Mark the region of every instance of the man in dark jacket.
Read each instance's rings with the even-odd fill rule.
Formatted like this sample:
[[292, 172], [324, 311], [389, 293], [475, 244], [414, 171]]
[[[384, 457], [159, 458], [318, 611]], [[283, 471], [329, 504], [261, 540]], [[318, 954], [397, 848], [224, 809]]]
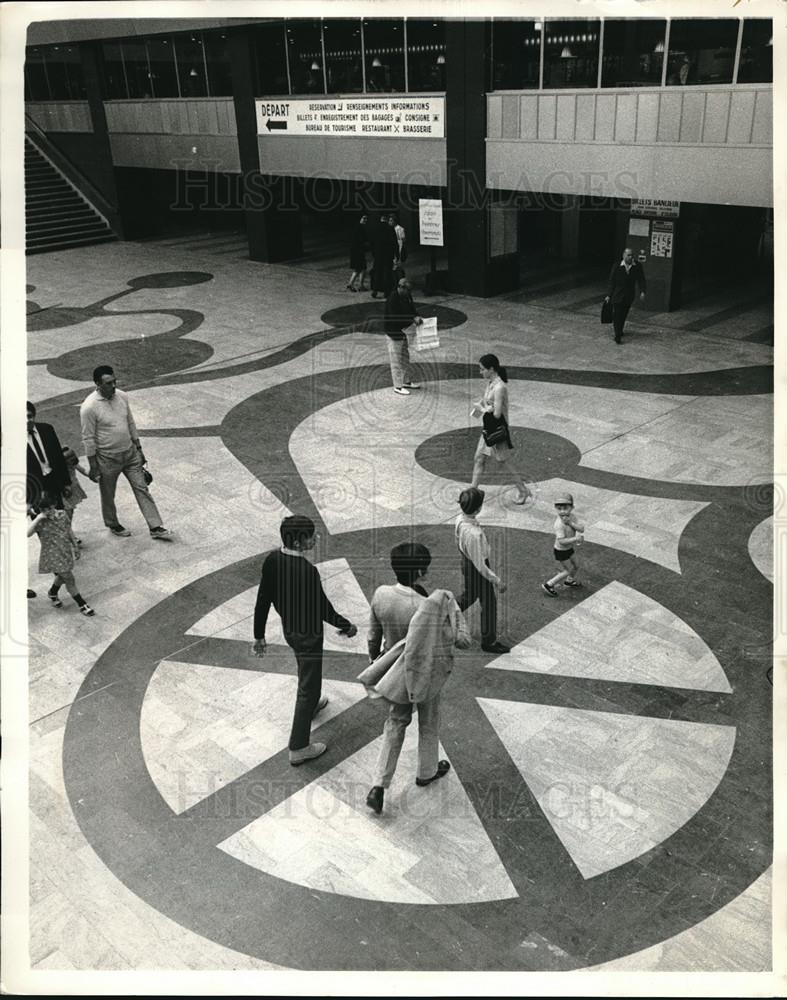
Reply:
[[625, 248], [621, 261], [614, 264], [610, 273], [608, 291], [605, 301], [612, 303], [613, 313], [614, 341], [621, 344], [624, 325], [630, 308], [635, 296], [635, 288], [639, 289], [640, 299], [644, 301], [646, 290], [646, 283], [643, 269], [639, 262], [634, 261], [632, 248]]
[[394, 229], [390, 226], [386, 215], [382, 215], [372, 237], [373, 266], [371, 274], [372, 297], [376, 298], [380, 292], [387, 297], [391, 290], [394, 259], [398, 257], [398, 243]]
[[405, 278], [401, 278], [397, 286], [391, 293], [386, 301], [384, 316], [384, 327], [387, 337], [392, 380], [395, 393], [402, 395], [410, 395], [410, 390], [420, 388], [419, 384], [412, 382], [407, 335], [402, 331], [411, 324], [420, 325], [423, 321], [416, 311], [412, 297], [410, 282]]
[[35, 421], [36, 407], [29, 401], [26, 406], [27, 428], [27, 507], [35, 507], [43, 492], [47, 492], [55, 498], [56, 507], [63, 509], [62, 497], [70, 495], [70, 477], [58, 437], [52, 425]]
[[313, 548], [316, 541], [315, 524], [305, 515], [292, 515], [283, 520], [280, 529], [282, 548], [271, 552], [264, 558], [254, 614], [254, 655], [262, 657], [266, 650], [265, 631], [271, 604], [280, 616], [285, 640], [295, 653], [298, 671], [298, 684], [294, 714], [289, 744], [290, 765], [297, 766], [324, 753], [328, 746], [320, 742], [310, 743], [311, 718], [327, 705], [329, 699], [321, 696], [324, 620], [338, 628], [340, 633], [350, 638], [357, 634], [357, 627], [336, 612], [324, 592], [318, 571], [305, 557], [305, 552]]

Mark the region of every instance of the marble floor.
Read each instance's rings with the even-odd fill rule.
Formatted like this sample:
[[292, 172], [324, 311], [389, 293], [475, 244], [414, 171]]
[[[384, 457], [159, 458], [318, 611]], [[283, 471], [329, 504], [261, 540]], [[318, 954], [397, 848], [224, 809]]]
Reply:
[[[97, 615], [91, 620], [47, 602], [35, 538], [29, 542], [28, 663], [28, 890], [19, 902], [29, 937], [23, 961], [36, 984], [70, 982], [70, 975], [157, 972], [257, 976], [258, 991], [290, 990], [294, 971], [582, 974], [589, 993], [614, 973], [736, 974], [770, 992], [772, 952], [771, 656], [774, 506], [772, 479], [773, 351], [760, 337], [733, 337], [692, 315], [694, 330], [638, 312], [619, 347], [583, 301], [589, 289], [486, 300], [444, 294], [417, 300], [422, 314], [437, 316], [442, 346], [414, 357], [423, 388], [406, 399], [392, 393], [378, 302], [348, 293], [339, 266], [261, 265], [235, 256], [233, 242], [209, 252], [171, 240], [75, 250], [28, 258], [28, 399], [80, 454], [78, 411], [96, 364], [111, 363], [130, 399], [154, 479], [151, 489], [174, 541], [154, 544], [124, 482], [117, 504], [130, 538], [108, 535], [92, 482], [74, 517], [84, 547], [76, 578]], [[481, 394], [476, 359], [491, 348], [509, 369], [514, 457], [535, 498], [518, 508], [505, 469], [488, 469], [483, 515], [495, 566], [508, 585], [497, 618], [510, 655], [480, 650], [478, 608], [467, 611], [475, 646], [458, 654], [441, 703], [441, 754], [453, 764], [445, 780], [423, 789], [414, 785], [417, 733], [412, 725], [380, 818], [365, 807], [385, 713], [354, 678], [364, 666], [370, 595], [391, 577], [387, 554], [397, 541], [420, 539], [433, 553], [430, 582], [456, 591], [462, 586], [452, 528], [479, 432], [469, 406]], [[360, 628], [351, 641], [326, 630], [323, 686], [330, 704], [314, 726], [330, 751], [304, 767], [290, 768], [286, 748], [295, 684], [294, 661], [273, 615], [264, 659], [249, 655], [260, 555], [278, 544], [278, 523], [289, 512], [308, 513], [321, 531], [313, 556], [331, 601]], [[555, 495], [569, 489], [587, 533], [579, 554], [583, 587], [548, 598], [539, 584], [554, 572], [551, 538]], [[773, 322], [766, 312], [751, 319], [757, 330]]]

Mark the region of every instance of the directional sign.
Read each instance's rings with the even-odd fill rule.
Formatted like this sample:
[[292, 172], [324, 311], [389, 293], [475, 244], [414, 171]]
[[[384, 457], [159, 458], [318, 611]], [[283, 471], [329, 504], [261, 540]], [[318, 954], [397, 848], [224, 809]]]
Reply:
[[260, 99], [256, 102], [258, 134], [267, 136], [282, 135], [332, 137], [391, 138], [445, 138], [444, 123], [445, 101], [443, 97], [421, 96], [386, 96], [381, 97], [300, 99], [288, 100]]

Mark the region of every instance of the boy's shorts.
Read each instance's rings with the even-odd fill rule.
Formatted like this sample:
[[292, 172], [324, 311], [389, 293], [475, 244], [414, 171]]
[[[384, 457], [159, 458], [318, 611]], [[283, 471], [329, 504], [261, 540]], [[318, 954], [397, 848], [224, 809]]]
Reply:
[[555, 548], [554, 551], [554, 558], [560, 562], [568, 560], [574, 555], [574, 549], [572, 548], [566, 550], [562, 550]]

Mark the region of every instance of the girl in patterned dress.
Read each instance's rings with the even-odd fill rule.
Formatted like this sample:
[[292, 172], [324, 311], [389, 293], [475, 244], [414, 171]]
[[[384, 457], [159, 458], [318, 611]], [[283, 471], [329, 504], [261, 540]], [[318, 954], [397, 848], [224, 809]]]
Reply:
[[[70, 478], [70, 496], [63, 496], [63, 506], [68, 516], [69, 522], [73, 530], [73, 517], [76, 506], [88, 497], [78, 480], [77, 471], [87, 478], [88, 474], [87, 470], [80, 464], [79, 459], [75, 452], [68, 446], [63, 446], [62, 450]], [[75, 538], [76, 544], [82, 545], [81, 539]]]
[[40, 512], [29, 525], [27, 532], [28, 537], [38, 533], [41, 546], [39, 565], [39, 572], [44, 573], [50, 572], [55, 574], [53, 583], [48, 592], [48, 596], [53, 605], [59, 608], [63, 606], [58, 593], [63, 584], [78, 606], [80, 613], [86, 616], [94, 616], [94, 611], [85, 601], [78, 590], [72, 570], [75, 562], [80, 556], [66, 511], [57, 509], [53, 496], [43, 493], [38, 504]]

